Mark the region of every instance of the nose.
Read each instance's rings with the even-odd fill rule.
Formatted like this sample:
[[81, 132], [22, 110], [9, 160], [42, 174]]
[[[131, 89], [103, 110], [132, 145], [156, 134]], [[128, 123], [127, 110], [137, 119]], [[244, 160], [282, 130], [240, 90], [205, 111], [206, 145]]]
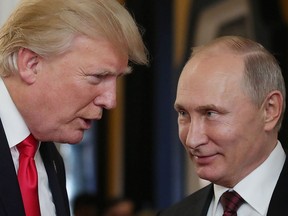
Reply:
[[198, 121], [199, 122], [190, 122], [190, 123], [186, 139], [185, 144], [188, 148], [196, 149], [197, 148], [202, 145], [206, 144], [208, 141], [208, 137], [206, 132], [204, 123], [202, 123]]
[[103, 87], [102, 92], [103, 90], [102, 94], [98, 95], [94, 100], [94, 104], [98, 106], [100, 106], [107, 110], [115, 108], [117, 103], [116, 96], [116, 80], [112, 80], [104, 86]]

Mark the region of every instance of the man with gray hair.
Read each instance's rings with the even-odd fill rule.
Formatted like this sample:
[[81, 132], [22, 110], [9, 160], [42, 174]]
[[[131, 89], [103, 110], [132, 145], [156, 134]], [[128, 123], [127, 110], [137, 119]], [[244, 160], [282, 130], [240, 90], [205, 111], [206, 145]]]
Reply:
[[113, 109], [116, 105], [116, 82], [117, 78], [131, 72], [131, 67], [127, 65], [129, 61], [138, 64], [148, 64], [147, 52], [136, 24], [131, 16], [125, 8], [115, 0], [22, 0], [0, 31], [0, 152], [1, 156], [0, 171], [0, 215], [34, 216], [38, 215], [61, 216], [70, 215], [65, 182], [65, 173], [63, 161], [53, 142], [76, 144], [82, 140], [84, 131], [90, 128], [93, 120], [100, 120], [104, 109]]
[[178, 84], [175, 108], [178, 114], [179, 137], [187, 152], [194, 164], [197, 176], [212, 183], [189, 196], [182, 201], [159, 214], [161, 216], [233, 216], [265, 216], [288, 215], [288, 189], [287, 185], [288, 179], [288, 164], [285, 153], [281, 144], [278, 140], [278, 136], [285, 109], [285, 86], [280, 67], [274, 57], [261, 45], [251, 40], [235, 36], [224, 36], [216, 39], [201, 47], [194, 49], [191, 57], [182, 71]]

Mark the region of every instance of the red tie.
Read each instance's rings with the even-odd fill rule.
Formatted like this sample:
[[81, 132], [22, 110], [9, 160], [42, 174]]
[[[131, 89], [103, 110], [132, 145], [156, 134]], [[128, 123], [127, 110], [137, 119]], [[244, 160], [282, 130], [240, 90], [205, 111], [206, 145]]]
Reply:
[[21, 191], [23, 201], [25, 210], [26, 216], [41, 216], [40, 211], [38, 193], [38, 179], [36, 167], [34, 159], [35, 154], [38, 147], [38, 141], [30, 134], [27, 138], [17, 145], [17, 148], [20, 154], [19, 159], [18, 179]]
[[221, 196], [220, 201], [223, 207], [224, 211], [223, 216], [237, 216], [237, 211], [240, 206], [244, 203], [244, 199], [235, 191], [227, 191]]

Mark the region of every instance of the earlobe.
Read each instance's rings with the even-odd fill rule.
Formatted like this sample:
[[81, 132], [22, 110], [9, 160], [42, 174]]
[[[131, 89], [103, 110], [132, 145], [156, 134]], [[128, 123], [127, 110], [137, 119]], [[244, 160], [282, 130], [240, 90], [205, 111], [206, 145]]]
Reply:
[[272, 130], [274, 129], [281, 115], [282, 111], [283, 98], [281, 93], [278, 91], [273, 91], [267, 96], [265, 102], [264, 101], [265, 121], [265, 128], [267, 131]]
[[21, 48], [18, 52], [18, 58], [17, 62], [18, 70], [20, 76], [23, 81], [30, 85], [34, 83], [36, 79], [37, 69], [37, 65], [39, 62], [39, 57], [37, 54], [30, 50], [25, 48]]

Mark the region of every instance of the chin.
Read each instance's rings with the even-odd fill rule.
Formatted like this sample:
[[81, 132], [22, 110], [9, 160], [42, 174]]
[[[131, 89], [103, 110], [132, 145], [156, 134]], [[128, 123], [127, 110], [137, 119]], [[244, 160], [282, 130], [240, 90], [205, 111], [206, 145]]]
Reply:
[[83, 137], [84, 136], [82, 136], [78, 138], [74, 138], [68, 141], [67, 143], [70, 144], [78, 144], [82, 141]]
[[214, 171], [204, 170], [206, 171], [202, 170], [201, 171], [197, 171], [197, 176], [198, 174], [199, 178], [212, 182], [213, 182], [217, 179], [218, 175], [217, 177], [213, 172]]
[[83, 132], [81, 131], [82, 132], [77, 131], [77, 133], [73, 132], [75, 133], [70, 133], [66, 136], [67, 137], [63, 136], [59, 139], [63, 140], [61, 141], [62, 143], [73, 144], [77, 144], [81, 142], [83, 138]]

